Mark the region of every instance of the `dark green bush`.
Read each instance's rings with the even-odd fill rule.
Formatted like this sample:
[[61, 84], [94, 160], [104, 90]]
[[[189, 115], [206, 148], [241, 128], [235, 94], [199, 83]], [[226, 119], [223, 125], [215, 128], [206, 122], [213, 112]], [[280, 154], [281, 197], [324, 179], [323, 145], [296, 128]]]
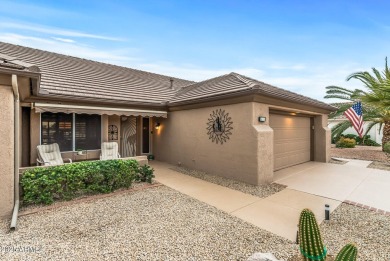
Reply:
[[49, 167], [45, 168], [39, 167], [28, 170], [22, 175], [21, 182], [23, 193], [23, 204], [39, 203], [50, 204], [56, 199], [63, 199], [68, 200], [83, 194], [108, 193], [120, 188], [129, 188], [138, 174], [140, 170], [138, 162], [134, 160], [107, 160], [103, 161], [87, 161], [83, 162]]
[[383, 147], [383, 151], [390, 154], [390, 142], [386, 142], [388, 143], [385, 143]]
[[154, 169], [152, 168], [148, 165], [142, 165], [144, 166], [140, 166], [138, 172], [136, 176], [136, 180], [138, 181], [152, 183], [152, 178], [156, 177], [154, 175]]
[[354, 148], [356, 145], [356, 141], [353, 139], [352, 139], [341, 137], [336, 143], [336, 147], [339, 148]]

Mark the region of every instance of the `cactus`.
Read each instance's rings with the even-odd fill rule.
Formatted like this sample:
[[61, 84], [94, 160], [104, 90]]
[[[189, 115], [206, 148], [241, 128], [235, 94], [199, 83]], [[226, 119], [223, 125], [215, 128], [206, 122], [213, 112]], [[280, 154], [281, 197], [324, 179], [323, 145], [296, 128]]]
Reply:
[[336, 255], [335, 261], [356, 261], [357, 257], [357, 247], [353, 244], [350, 243], [350, 244], [345, 245], [340, 251], [337, 256]]
[[304, 209], [301, 213], [299, 223], [299, 237], [300, 251], [305, 261], [310, 261], [314, 260], [318, 261], [322, 261], [326, 260], [326, 256], [327, 252], [326, 248], [323, 243], [317, 222], [314, 215], [312, 211], [308, 209]]

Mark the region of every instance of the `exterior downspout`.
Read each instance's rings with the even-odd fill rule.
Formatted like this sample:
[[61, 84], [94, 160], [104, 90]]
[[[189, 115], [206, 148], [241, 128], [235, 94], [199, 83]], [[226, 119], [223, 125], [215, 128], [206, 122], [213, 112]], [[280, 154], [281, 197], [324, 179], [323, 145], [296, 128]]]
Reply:
[[11, 230], [15, 230], [18, 216], [19, 206], [19, 124], [19, 118], [20, 104], [18, 86], [17, 79], [17, 75], [12, 74], [12, 85], [14, 96], [14, 126], [15, 132], [14, 130], [15, 135], [14, 148], [14, 205], [10, 228]]

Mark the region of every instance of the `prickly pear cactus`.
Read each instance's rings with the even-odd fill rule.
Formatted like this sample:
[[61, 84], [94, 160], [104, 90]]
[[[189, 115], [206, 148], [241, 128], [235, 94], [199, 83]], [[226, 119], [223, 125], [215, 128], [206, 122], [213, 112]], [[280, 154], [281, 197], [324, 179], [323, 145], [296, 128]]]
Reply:
[[299, 237], [300, 251], [305, 261], [322, 261], [326, 260], [327, 250], [323, 243], [318, 225], [313, 212], [308, 209], [304, 209], [301, 213], [299, 223]]
[[340, 251], [337, 256], [336, 255], [335, 261], [356, 261], [357, 257], [357, 247], [353, 244], [350, 243], [350, 244], [345, 245]]

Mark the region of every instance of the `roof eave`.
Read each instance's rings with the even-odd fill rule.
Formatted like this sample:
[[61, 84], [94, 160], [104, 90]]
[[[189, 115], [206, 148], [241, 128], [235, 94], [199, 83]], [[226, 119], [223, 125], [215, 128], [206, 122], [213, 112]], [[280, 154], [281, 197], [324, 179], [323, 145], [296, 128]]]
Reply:
[[[246, 95], [250, 95], [257, 94], [268, 97], [273, 98], [281, 99], [288, 102], [297, 102], [296, 100], [286, 99], [282, 97], [276, 96], [268, 95], [262, 92], [261, 89], [257, 88], [249, 88], [244, 90], [231, 92], [232, 93], [227, 93], [220, 95], [216, 95], [204, 98], [200, 98], [180, 101], [176, 102], [168, 102], [167, 105], [169, 107], [185, 105], [196, 104], [196, 103], [214, 101], [224, 99], [237, 97]], [[318, 104], [318, 105], [310, 103], [303, 103], [306, 105], [328, 111], [329, 113], [337, 110], [338, 109], [330, 105], [325, 106], [325, 104], [323, 105]]]

